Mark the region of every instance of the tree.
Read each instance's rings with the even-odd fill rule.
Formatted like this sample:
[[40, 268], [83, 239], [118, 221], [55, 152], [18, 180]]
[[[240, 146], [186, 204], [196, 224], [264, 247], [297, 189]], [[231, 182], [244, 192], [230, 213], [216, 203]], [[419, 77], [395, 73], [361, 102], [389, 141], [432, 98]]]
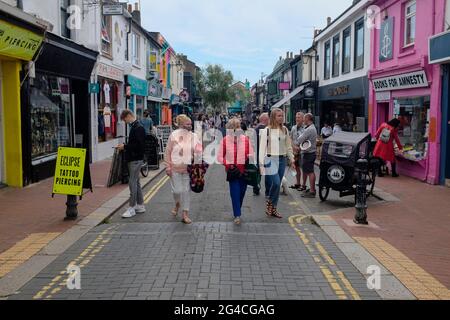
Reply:
[[234, 97], [231, 93], [229, 89], [233, 82], [233, 74], [229, 71], [225, 70], [221, 65], [209, 65], [205, 68], [199, 71], [195, 80], [200, 96], [204, 99], [205, 105], [212, 107], [215, 112], [224, 110], [227, 103], [234, 101]]

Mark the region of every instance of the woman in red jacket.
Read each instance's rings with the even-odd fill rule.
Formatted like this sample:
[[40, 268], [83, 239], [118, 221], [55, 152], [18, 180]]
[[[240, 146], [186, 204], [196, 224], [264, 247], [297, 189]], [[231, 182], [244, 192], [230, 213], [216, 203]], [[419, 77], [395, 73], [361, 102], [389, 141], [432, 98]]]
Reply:
[[376, 134], [377, 143], [374, 150], [374, 157], [380, 158], [386, 162], [390, 162], [392, 169], [392, 177], [397, 177], [399, 176], [396, 169], [396, 163], [394, 147], [394, 139], [400, 151], [402, 151], [403, 147], [398, 136], [398, 129], [400, 125], [400, 121], [397, 119], [393, 119], [387, 123], [383, 123], [378, 130]]
[[247, 188], [247, 183], [244, 177], [245, 167], [246, 161], [254, 157], [254, 151], [249, 139], [244, 133], [241, 128], [241, 121], [235, 117], [227, 123], [227, 134], [223, 139], [220, 145], [217, 156], [219, 162], [225, 166], [227, 173], [227, 181], [229, 182], [230, 194], [232, 202], [234, 217], [234, 223], [238, 226], [241, 222], [241, 211]]

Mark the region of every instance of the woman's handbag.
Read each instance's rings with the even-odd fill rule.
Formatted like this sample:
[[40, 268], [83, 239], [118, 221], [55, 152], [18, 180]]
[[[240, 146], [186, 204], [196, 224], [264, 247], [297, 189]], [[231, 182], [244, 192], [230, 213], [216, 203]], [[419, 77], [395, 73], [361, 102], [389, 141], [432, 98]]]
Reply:
[[[247, 159], [246, 161], [244, 175], [243, 175], [246, 182], [249, 186], [257, 187], [260, 185], [261, 177], [259, 170], [259, 168], [254, 164], [250, 164], [249, 160]], [[247, 139], [246, 144], [246, 148], [245, 153], [246, 157], [247, 157], [249, 150], [249, 142]]]
[[201, 193], [204, 191], [205, 183], [205, 176], [209, 167], [209, 166], [206, 162], [202, 160], [201, 164], [196, 164], [195, 161], [194, 148], [192, 148], [192, 161], [191, 165], [188, 165], [187, 169], [190, 179], [190, 184], [191, 190], [195, 193]]
[[[237, 162], [237, 137], [235, 137], [234, 147], [236, 148], [234, 164], [229, 167], [227, 171], [227, 182], [229, 182], [237, 180], [241, 178], [242, 176], [242, 174], [238, 167], [236, 166]], [[226, 144], [225, 142], [225, 146], [223, 149], [223, 157], [225, 160], [226, 154]]]

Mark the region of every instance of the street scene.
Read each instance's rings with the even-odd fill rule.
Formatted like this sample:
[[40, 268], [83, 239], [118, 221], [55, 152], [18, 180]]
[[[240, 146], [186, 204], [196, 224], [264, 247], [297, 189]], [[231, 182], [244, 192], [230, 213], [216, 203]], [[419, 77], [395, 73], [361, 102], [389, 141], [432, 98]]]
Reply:
[[[271, 301], [389, 301], [450, 300], [450, 4], [449, 0], [359, 0], [302, 2], [300, 14], [298, 0], [262, 1], [260, 9], [237, 1], [187, 3], [171, 0], [164, 5], [145, 0], [127, 2], [99, 0], [0, 0], [0, 302], [59, 300], [137, 300], [174, 302], [171, 315], [195, 315], [202, 318], [224, 315], [280, 315], [280, 309], [270, 314]], [[193, 309], [175, 301], [211, 302], [232, 301], [238, 309]], [[294, 17], [299, 24], [291, 28]]]

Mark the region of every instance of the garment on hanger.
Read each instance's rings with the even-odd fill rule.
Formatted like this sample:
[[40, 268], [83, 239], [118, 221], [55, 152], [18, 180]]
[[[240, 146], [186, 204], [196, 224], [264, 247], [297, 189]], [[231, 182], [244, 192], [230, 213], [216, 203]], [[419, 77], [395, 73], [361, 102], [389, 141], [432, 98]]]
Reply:
[[111, 126], [111, 115], [112, 113], [110, 107], [107, 105], [106, 105], [103, 110], [103, 114], [104, 118], [105, 128], [110, 128]]
[[117, 133], [116, 132], [116, 118], [115, 113], [112, 113], [111, 118], [111, 132], [113, 137], [116, 137]]
[[110, 91], [111, 89], [108, 83], [108, 82], [105, 81], [105, 85], [104, 83], [103, 89], [105, 97], [105, 101], [103, 101], [107, 104], [110, 104], [111, 102], [110, 95]]

